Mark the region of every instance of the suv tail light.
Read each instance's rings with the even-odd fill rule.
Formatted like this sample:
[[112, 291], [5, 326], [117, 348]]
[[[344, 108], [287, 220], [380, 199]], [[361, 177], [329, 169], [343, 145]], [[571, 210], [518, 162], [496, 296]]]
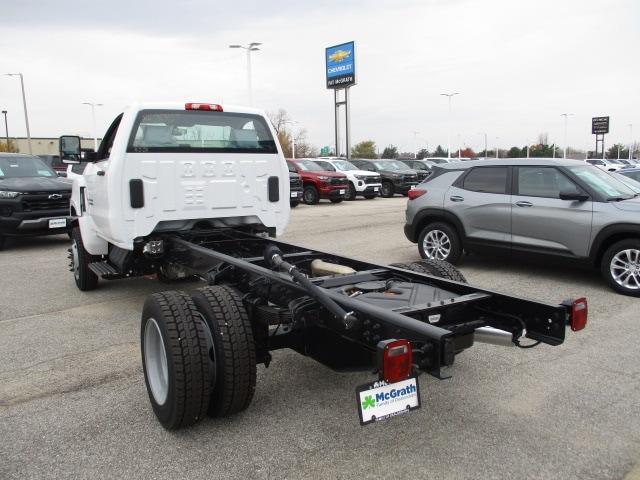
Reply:
[[408, 191], [408, 199], [410, 200], [414, 200], [427, 193], [427, 191], [422, 189], [413, 189]]
[[412, 374], [412, 348], [410, 342], [405, 339], [395, 340], [397, 339], [390, 339], [379, 342], [377, 346], [378, 352], [378, 368], [380, 373], [380, 377], [388, 383], [392, 383], [404, 380]]
[[198, 103], [185, 103], [185, 110], [193, 110], [214, 111], [218, 111], [222, 112], [223, 110], [222, 106], [218, 104]]
[[586, 298], [580, 298], [575, 300], [571, 304], [571, 311], [570, 326], [573, 331], [578, 331], [583, 329], [586, 327], [588, 314], [588, 306]]

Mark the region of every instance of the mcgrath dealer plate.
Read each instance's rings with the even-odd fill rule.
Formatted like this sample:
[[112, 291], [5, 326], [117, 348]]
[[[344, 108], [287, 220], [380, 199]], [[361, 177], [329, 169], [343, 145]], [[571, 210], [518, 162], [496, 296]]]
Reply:
[[65, 218], [62, 218], [58, 219], [50, 219], [48, 223], [50, 229], [59, 228], [63, 228], [67, 226], [66, 224], [66, 220]]
[[393, 383], [387, 383], [382, 380], [372, 383], [359, 386], [356, 390], [356, 397], [358, 404], [358, 412], [361, 424], [363, 425], [384, 420], [391, 417], [407, 413], [413, 410], [420, 408], [420, 394], [418, 381], [415, 376], [402, 381]]

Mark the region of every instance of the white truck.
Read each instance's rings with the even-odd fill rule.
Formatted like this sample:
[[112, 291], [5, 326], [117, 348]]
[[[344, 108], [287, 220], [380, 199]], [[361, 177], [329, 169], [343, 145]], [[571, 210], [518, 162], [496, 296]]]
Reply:
[[[449, 377], [448, 369], [457, 354], [479, 342], [526, 348], [539, 344], [558, 345], [564, 341], [566, 325], [577, 331], [585, 327], [588, 307], [584, 298], [555, 305], [521, 299], [469, 286], [460, 272], [444, 261], [428, 260], [386, 267], [274, 240], [289, 222], [289, 173], [274, 131], [262, 110], [205, 103], [134, 104], [117, 117], [106, 133], [98, 151], [86, 154], [83, 174], [73, 174], [71, 271], [80, 290], [95, 289], [100, 278], [109, 280], [156, 273], [168, 280], [197, 274], [207, 285], [190, 292], [170, 290], [148, 296], [143, 306], [140, 333], [143, 370], [150, 403], [157, 418], [166, 429], [184, 428], [207, 416], [228, 416], [249, 407], [256, 387], [257, 364], [270, 365], [272, 351], [288, 347], [337, 371], [378, 370], [378, 379], [356, 388], [355, 405], [362, 425], [410, 412], [421, 406], [417, 375], [424, 371], [440, 379]], [[74, 163], [80, 156], [78, 137], [61, 137], [61, 153]]]
[[378, 196], [382, 187], [381, 176], [379, 173], [359, 169], [354, 165], [345, 159], [337, 157], [320, 157], [311, 159], [323, 168], [328, 171], [340, 172], [346, 175], [349, 182], [348, 189], [345, 196], [345, 200], [355, 200], [357, 195], [360, 195], [367, 199], [372, 199]]

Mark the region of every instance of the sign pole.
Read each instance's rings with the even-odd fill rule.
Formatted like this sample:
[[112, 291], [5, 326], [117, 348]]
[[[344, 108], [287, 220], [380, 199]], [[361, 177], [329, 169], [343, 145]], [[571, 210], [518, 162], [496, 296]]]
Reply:
[[334, 109], [335, 125], [334, 123], [335, 129], [335, 156], [338, 157], [340, 156], [340, 145], [339, 130], [340, 132], [339, 125], [339, 108], [338, 93], [338, 89], [334, 89]]
[[345, 95], [345, 112], [346, 146], [346, 157], [349, 161], [351, 157], [350, 148], [350, 112], [349, 91], [349, 87], [344, 89]]
[[[326, 88], [334, 90], [334, 111], [335, 133], [335, 154], [337, 157], [341, 156], [340, 121], [340, 106], [345, 105], [345, 134], [346, 158], [350, 160], [351, 154], [350, 149], [351, 143], [350, 130], [350, 122], [349, 87], [356, 84], [355, 67], [355, 42], [354, 41], [332, 46], [325, 49], [325, 58]], [[344, 100], [341, 100], [339, 90], [344, 90]]]

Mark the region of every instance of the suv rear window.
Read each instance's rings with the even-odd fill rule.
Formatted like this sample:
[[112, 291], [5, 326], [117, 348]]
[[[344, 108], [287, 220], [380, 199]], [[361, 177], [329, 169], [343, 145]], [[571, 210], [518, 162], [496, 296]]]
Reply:
[[144, 110], [138, 113], [127, 151], [139, 153], [154, 152], [187, 152], [191, 153], [204, 152], [237, 153], [277, 153], [276, 145], [264, 118], [259, 115], [214, 111], [152, 110]]
[[466, 190], [488, 193], [506, 194], [507, 180], [507, 167], [475, 167], [465, 176], [462, 188]]

